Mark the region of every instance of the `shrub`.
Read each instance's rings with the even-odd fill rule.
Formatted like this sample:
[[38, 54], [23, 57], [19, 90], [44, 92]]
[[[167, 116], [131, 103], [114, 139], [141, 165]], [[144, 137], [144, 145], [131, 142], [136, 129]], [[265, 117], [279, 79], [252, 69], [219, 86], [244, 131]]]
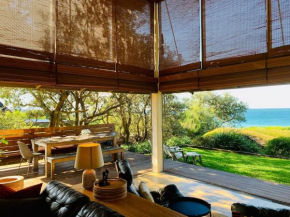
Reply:
[[122, 146], [125, 150], [138, 153], [143, 154], [150, 154], [152, 151], [151, 145], [149, 141], [146, 141], [142, 143], [135, 143], [127, 145], [122, 145]]
[[290, 137], [281, 137], [273, 139], [269, 141], [268, 142], [265, 151], [266, 154], [271, 155], [287, 157], [290, 157]]
[[190, 138], [186, 136], [182, 137], [178, 137], [175, 136], [171, 137], [171, 138], [167, 140], [165, 144], [169, 146], [174, 146], [183, 147], [187, 145], [190, 145], [192, 142]]
[[197, 136], [193, 138], [192, 141], [192, 145], [195, 146], [202, 146], [200, 147], [206, 146], [207, 139], [206, 138], [206, 137], [201, 136]]
[[[8, 142], [5, 138], [1, 138], [0, 140], [0, 144], [3, 144], [8, 145]], [[0, 149], [0, 159], [2, 155], [2, 153], [3, 151]], [[0, 161], [1, 163], [1, 158]]]
[[220, 132], [208, 135], [209, 136], [204, 136], [204, 139], [201, 144], [206, 147], [217, 148], [231, 150], [236, 151], [240, 151], [254, 153], [261, 153], [262, 149], [256, 143], [246, 136], [242, 134], [235, 132], [231, 131], [233, 132]]

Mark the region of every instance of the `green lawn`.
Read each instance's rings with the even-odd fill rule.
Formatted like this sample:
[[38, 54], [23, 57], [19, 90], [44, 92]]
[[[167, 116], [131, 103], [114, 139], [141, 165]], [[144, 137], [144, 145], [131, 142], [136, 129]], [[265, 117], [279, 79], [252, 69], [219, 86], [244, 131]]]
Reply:
[[186, 147], [188, 148], [184, 148], [185, 152], [197, 152], [203, 155], [203, 165], [206, 167], [219, 170], [252, 177], [259, 179], [271, 181], [284, 184], [290, 185], [290, 160], [273, 158], [248, 155], [239, 154], [227, 152], [201, 149]]

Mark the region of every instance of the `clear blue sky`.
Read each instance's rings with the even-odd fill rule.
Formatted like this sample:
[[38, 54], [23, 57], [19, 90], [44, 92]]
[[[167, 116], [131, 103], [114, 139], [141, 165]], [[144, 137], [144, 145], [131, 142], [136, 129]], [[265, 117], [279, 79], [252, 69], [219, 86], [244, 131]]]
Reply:
[[[290, 108], [290, 85], [279, 85], [275, 86], [258, 87], [250, 88], [241, 88], [224, 90], [214, 91], [215, 92], [221, 94], [227, 92], [228, 92], [242, 101], [247, 103], [249, 106], [249, 108]], [[182, 93], [177, 95], [181, 98], [187, 98], [191, 97], [191, 93]]]

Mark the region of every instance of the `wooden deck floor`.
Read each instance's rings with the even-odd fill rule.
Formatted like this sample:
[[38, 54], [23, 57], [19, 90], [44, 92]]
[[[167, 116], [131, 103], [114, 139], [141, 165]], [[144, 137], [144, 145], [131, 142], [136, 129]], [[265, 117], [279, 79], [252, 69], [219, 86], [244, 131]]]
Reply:
[[[55, 179], [68, 185], [73, 185], [81, 183], [82, 171], [74, 169], [74, 161], [65, 162], [56, 164], [55, 169]], [[152, 171], [151, 166], [151, 157], [143, 155], [130, 152], [125, 152], [125, 157], [130, 163], [133, 172], [135, 176], [148, 172]], [[104, 167], [96, 170], [97, 177], [101, 177], [101, 174], [105, 167], [108, 168], [110, 173], [109, 174], [110, 177], [117, 177], [115, 166], [116, 165], [110, 162], [111, 158], [110, 155], [104, 156], [105, 163]], [[41, 180], [41, 181], [46, 183], [50, 181], [50, 178], [46, 178], [44, 175], [44, 162], [42, 159], [39, 164], [39, 171], [29, 174], [27, 181], [32, 180], [36, 178]], [[0, 177], [16, 175], [17, 174], [18, 164], [11, 164], [13, 165], [0, 166]], [[19, 174], [25, 176], [27, 171], [27, 162], [21, 168]]]
[[[164, 170], [169, 173], [204, 182], [210, 184], [233, 190], [251, 195], [270, 200], [271, 201], [289, 206], [290, 204], [290, 186], [261, 180], [253, 178], [235, 174], [212, 169], [174, 161], [167, 159], [164, 164]], [[290, 172], [289, 177], [290, 179]]]
[[[166, 159], [164, 162], [164, 170], [169, 173], [188, 178], [229, 189], [255, 196], [267, 199], [274, 202], [290, 206], [290, 186], [273, 183], [252, 178], [234, 174], [207, 168], [190, 164], [187, 164]], [[62, 163], [56, 165], [56, 179], [69, 185], [73, 185], [81, 183], [81, 177], [82, 171], [75, 171], [73, 165], [73, 161]], [[135, 176], [146, 173], [151, 171], [151, 157], [130, 152], [125, 152], [125, 158], [129, 161]], [[0, 167], [0, 177], [12, 175], [16, 175], [17, 171], [17, 164]], [[29, 175], [29, 179], [38, 178], [44, 182], [48, 182], [50, 179], [44, 177], [44, 168], [43, 163], [40, 163], [40, 168], [38, 172]], [[117, 175], [114, 164], [110, 163], [106, 163], [105, 167], [110, 170], [110, 176], [113, 177]], [[96, 170], [97, 176], [100, 177], [104, 168]], [[25, 174], [27, 168], [23, 168], [20, 172], [21, 174]], [[109, 161], [110, 159], [108, 155], [104, 161]]]

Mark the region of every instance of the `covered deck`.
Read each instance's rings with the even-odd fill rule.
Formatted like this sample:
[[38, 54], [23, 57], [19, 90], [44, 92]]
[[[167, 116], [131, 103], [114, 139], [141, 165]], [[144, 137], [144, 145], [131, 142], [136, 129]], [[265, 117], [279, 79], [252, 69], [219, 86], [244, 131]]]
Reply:
[[[177, 185], [183, 195], [200, 198], [205, 200], [212, 204], [212, 209], [216, 215], [221, 214], [225, 216], [231, 216], [230, 207], [232, 203], [239, 202], [272, 208], [289, 208], [290, 204], [290, 186], [268, 182], [243, 176], [220, 171], [198, 166], [178, 162], [167, 159], [164, 160], [164, 172], [160, 173], [153, 173], [151, 160], [150, 156], [129, 152], [125, 152], [125, 158], [129, 161], [135, 177], [135, 182], [137, 185], [141, 181], [146, 182], [151, 191], [173, 183]], [[69, 186], [77, 185], [81, 183], [81, 177], [82, 171], [76, 171], [73, 166], [74, 161], [59, 163], [56, 167], [56, 180], [64, 183]], [[44, 162], [40, 161], [39, 170], [28, 177], [25, 181], [25, 185], [28, 186], [41, 182], [47, 183], [51, 179], [44, 177]], [[13, 175], [17, 174], [18, 164], [13, 164], [0, 167], [0, 177]], [[105, 157], [106, 163], [105, 168], [110, 169], [110, 177], [117, 176], [115, 165], [109, 162], [110, 156]], [[26, 174], [26, 167], [22, 167], [19, 174]], [[97, 176], [100, 178], [102, 169], [97, 169]]]
[[[22, 87], [40, 90], [50, 89], [100, 91], [151, 94], [152, 136], [152, 157], [127, 152], [124, 157], [130, 162], [137, 180], [147, 180], [151, 189], [173, 182], [180, 188], [183, 194], [203, 198], [213, 204], [213, 210], [229, 216], [230, 204], [239, 201], [256, 205], [280, 206], [269, 201], [249, 196], [249, 194], [290, 206], [290, 187], [209, 169], [163, 159], [162, 124], [162, 93], [193, 92], [233, 88], [286, 84], [290, 82], [290, 56], [289, 1], [269, 0], [254, 0], [250, 1], [228, 0], [223, 1], [195, 0], [187, 1], [162, 0], [90, 1], [64, 1], [58, 4], [56, 0], [46, 1], [36, 5], [34, 1], [16, 5], [7, 0], [0, 3], [0, 27], [1, 31], [0, 44], [0, 87]], [[74, 171], [72, 162], [60, 163], [56, 168], [57, 180], [71, 186], [81, 183], [81, 171]], [[46, 183], [50, 180], [44, 176], [44, 167], [41, 165], [38, 171], [25, 180], [27, 185], [41, 181]], [[0, 167], [0, 177], [17, 174], [17, 164]], [[109, 162], [106, 166], [111, 170], [110, 176], [116, 176], [114, 165]], [[101, 169], [96, 171], [100, 177]], [[225, 187], [233, 190], [224, 190]], [[20, 173], [24, 174], [25, 168]]]

